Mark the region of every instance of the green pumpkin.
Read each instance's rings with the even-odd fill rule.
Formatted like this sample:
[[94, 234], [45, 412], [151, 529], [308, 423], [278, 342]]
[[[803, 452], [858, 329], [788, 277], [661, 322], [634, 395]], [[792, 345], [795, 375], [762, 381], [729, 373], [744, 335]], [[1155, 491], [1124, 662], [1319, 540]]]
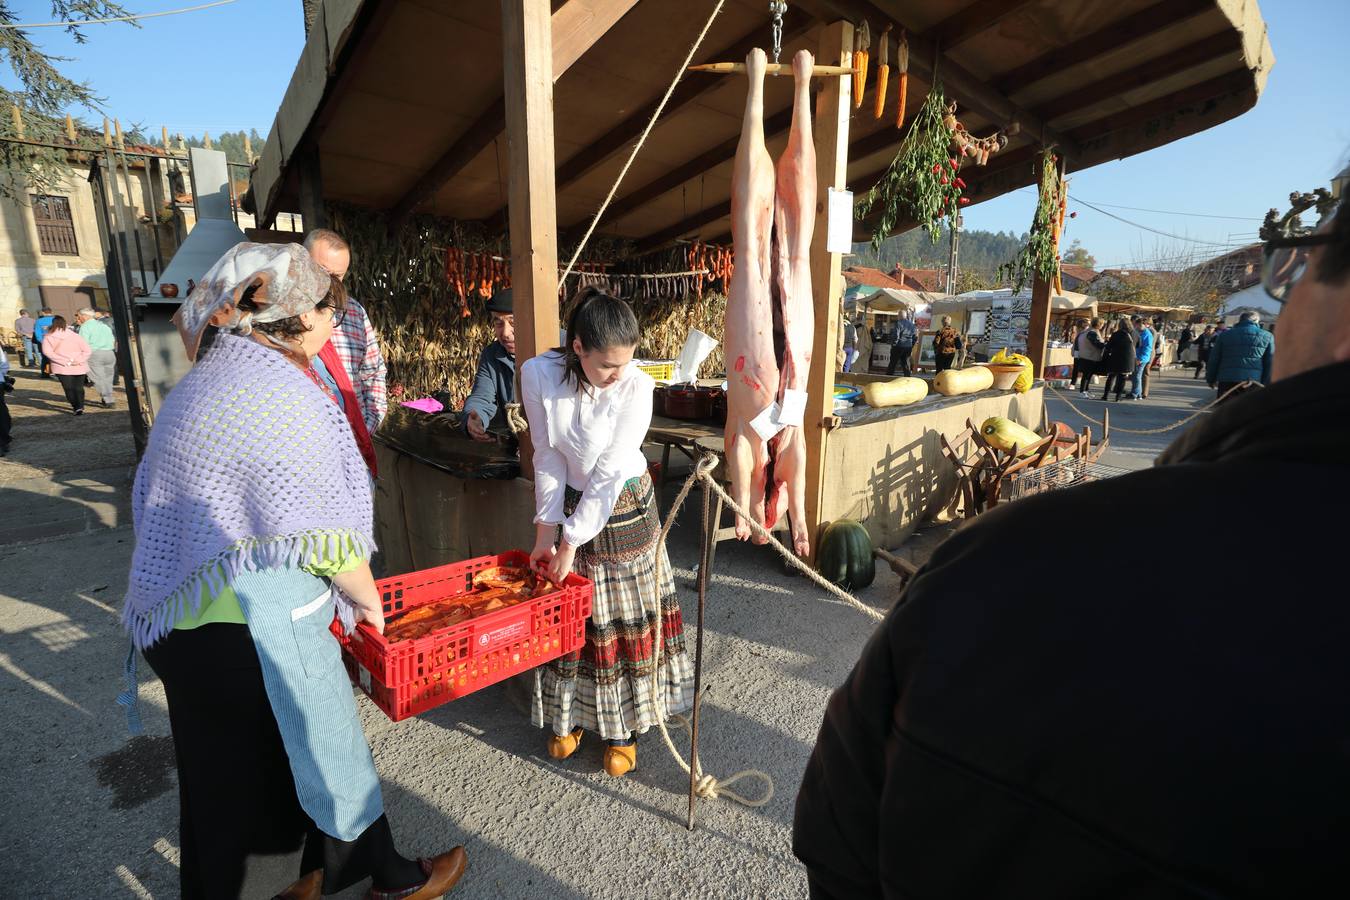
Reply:
[[860, 590], [869, 586], [875, 578], [875, 566], [872, 543], [867, 529], [855, 520], [841, 519], [828, 524], [821, 538], [817, 559], [818, 572], [826, 579], [848, 590]]

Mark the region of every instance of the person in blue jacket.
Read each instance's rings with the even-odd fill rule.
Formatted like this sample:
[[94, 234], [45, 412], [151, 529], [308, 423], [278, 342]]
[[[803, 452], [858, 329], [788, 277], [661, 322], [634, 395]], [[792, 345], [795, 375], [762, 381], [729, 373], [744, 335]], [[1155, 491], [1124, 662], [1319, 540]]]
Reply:
[[39, 351], [40, 360], [39, 373], [42, 378], [51, 378], [50, 369], [50, 362], [46, 356], [41, 353], [42, 340], [55, 318], [51, 308], [45, 306], [41, 309], [39, 318], [35, 321], [33, 334], [35, 343]]
[[491, 317], [495, 340], [481, 352], [471, 393], [465, 401], [463, 421], [465, 429], [471, 438], [484, 442], [495, 440], [489, 433], [489, 428], [500, 430], [506, 427], [506, 405], [515, 401], [515, 346], [512, 290], [508, 288], [495, 292], [486, 306]]
[[1238, 384], [1252, 380], [1267, 386], [1270, 382], [1275, 348], [1273, 334], [1260, 328], [1260, 315], [1252, 310], [1242, 314], [1237, 325], [1218, 336], [1211, 347], [1206, 365], [1206, 380], [1211, 387], [1215, 387], [1221, 397]]
[[1145, 327], [1145, 322], [1141, 316], [1133, 316], [1132, 323], [1137, 336], [1136, 359], [1132, 379], [1130, 393], [1130, 399], [1139, 400], [1143, 395], [1145, 374], [1153, 358], [1155, 342], [1155, 336], [1151, 328]]

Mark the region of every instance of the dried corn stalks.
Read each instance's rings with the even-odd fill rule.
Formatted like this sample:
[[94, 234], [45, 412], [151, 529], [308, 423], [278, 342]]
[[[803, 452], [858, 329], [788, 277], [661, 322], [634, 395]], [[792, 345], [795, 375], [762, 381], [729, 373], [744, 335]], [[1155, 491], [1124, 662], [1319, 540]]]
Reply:
[[[334, 204], [329, 207], [330, 226], [352, 245], [352, 261], [345, 284], [363, 305], [380, 335], [382, 352], [388, 366], [391, 401], [445, 390], [458, 408], [470, 391], [479, 353], [493, 338], [481, 291], [460, 292], [447, 275], [448, 247], [464, 253], [507, 255], [504, 245], [472, 224], [421, 216], [415, 217], [395, 235], [388, 234], [386, 217], [371, 210]], [[702, 297], [656, 292], [649, 296], [630, 296], [644, 337], [638, 353], [643, 358], [673, 358], [678, 354], [690, 328], [697, 328], [721, 341], [726, 302], [724, 294], [705, 290]], [[720, 346], [703, 366], [704, 373], [722, 372], [723, 363]], [[605, 257], [620, 257], [623, 247], [602, 245]], [[613, 268], [626, 268], [621, 260]]]

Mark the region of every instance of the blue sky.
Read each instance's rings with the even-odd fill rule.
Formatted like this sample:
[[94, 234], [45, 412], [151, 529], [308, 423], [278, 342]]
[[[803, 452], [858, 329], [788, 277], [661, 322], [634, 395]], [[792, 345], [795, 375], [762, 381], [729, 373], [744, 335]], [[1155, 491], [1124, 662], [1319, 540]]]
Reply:
[[[1345, 0], [1260, 0], [1277, 62], [1255, 109], [1221, 126], [1141, 155], [1074, 174], [1069, 194], [1138, 224], [1211, 245], [1160, 237], [1073, 202], [1065, 240], [1077, 239], [1096, 256], [1099, 266], [1148, 264], [1206, 251], [1253, 236], [1267, 208], [1284, 206], [1289, 192], [1325, 185], [1350, 159], [1350, 105], [1344, 90], [1350, 83], [1350, 54], [1344, 39], [1350, 32], [1350, 3]], [[185, 135], [255, 128], [266, 134], [304, 42], [300, 0], [237, 0], [228, 6], [146, 21], [137, 29], [121, 24], [89, 26], [89, 44], [77, 45], [57, 28], [29, 32], [46, 51], [73, 58], [62, 66], [67, 75], [92, 82], [106, 101], [106, 110], [125, 124], [139, 122], [154, 136], [162, 125]], [[1033, 213], [1034, 192], [1027, 189], [965, 210], [966, 228], [1025, 231]], [[11, 6], [23, 21], [47, 21], [51, 8], [45, 0], [13, 0]], [[204, 0], [123, 0], [132, 12], [154, 12], [194, 5]], [[1174, 215], [1172, 211], [1234, 218]]]

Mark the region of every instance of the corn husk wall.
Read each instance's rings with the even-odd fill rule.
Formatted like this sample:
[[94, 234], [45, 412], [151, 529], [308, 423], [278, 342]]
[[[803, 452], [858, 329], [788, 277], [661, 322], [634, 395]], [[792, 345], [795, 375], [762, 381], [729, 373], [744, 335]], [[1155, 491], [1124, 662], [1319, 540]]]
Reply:
[[[458, 408], [470, 390], [479, 353], [493, 338], [485, 299], [471, 293], [466, 303], [446, 278], [446, 248], [455, 247], [471, 252], [510, 253], [502, 236], [489, 234], [475, 223], [463, 223], [419, 215], [391, 236], [383, 213], [334, 203], [329, 208], [330, 227], [350, 242], [353, 258], [345, 281], [353, 296], [363, 304], [380, 336], [383, 355], [388, 366], [391, 398], [418, 397], [445, 390]], [[709, 288], [700, 298], [696, 293], [630, 297], [644, 336], [638, 356], [655, 359], [675, 358], [692, 326], [722, 341], [725, 295]], [[623, 245], [608, 242], [595, 245], [597, 257], [623, 270]], [[701, 368], [706, 377], [723, 371], [721, 345]], [[623, 279], [613, 279], [616, 294], [623, 297]], [[575, 289], [582, 279], [572, 278], [568, 286]]]

